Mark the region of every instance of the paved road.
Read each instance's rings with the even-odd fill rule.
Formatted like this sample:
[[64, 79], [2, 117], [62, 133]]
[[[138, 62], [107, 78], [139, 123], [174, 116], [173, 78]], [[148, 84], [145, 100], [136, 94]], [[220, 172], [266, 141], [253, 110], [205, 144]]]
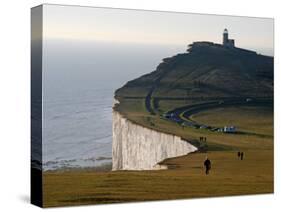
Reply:
[[254, 100], [248, 101], [244, 98], [242, 99], [232, 99], [221, 101], [222, 100], [212, 101], [208, 102], [199, 104], [185, 106], [183, 107], [177, 108], [167, 112], [164, 116], [164, 118], [182, 125], [184, 126], [188, 126], [196, 128], [206, 128], [213, 131], [217, 130], [217, 128], [212, 126], [208, 126], [203, 123], [199, 123], [191, 119], [191, 115], [198, 113], [202, 111], [211, 109], [216, 108], [224, 107], [237, 106], [242, 106], [240, 105], [249, 106], [268, 105], [272, 104], [272, 100]]

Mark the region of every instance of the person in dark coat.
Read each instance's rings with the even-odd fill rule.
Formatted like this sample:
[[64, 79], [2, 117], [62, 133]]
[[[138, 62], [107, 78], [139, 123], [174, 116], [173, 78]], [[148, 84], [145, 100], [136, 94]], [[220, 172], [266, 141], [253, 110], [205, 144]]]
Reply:
[[240, 154], [240, 150], [237, 154], [238, 158], [240, 158], [241, 152]]
[[208, 175], [211, 168], [211, 162], [208, 158], [207, 156], [205, 162], [204, 160], [205, 174]]

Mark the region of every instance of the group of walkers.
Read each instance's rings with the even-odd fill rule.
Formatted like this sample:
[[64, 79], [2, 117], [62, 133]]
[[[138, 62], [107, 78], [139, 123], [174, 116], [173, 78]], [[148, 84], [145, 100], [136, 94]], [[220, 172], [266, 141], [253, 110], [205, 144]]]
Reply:
[[240, 150], [237, 154], [238, 158], [242, 160], [243, 160], [244, 156], [244, 152], [240, 152]]
[[[208, 175], [210, 171], [211, 167], [211, 163], [210, 159], [206, 156], [206, 158], [204, 162], [205, 172], [206, 175]], [[243, 160], [244, 156], [244, 152], [240, 152], [240, 150], [237, 154], [238, 158], [242, 160]]]
[[[205, 170], [205, 174], [208, 175], [211, 169], [211, 163], [210, 159], [206, 156], [206, 158], [203, 165], [204, 165]], [[245, 159], [244, 158], [244, 152], [238, 151], [237, 154], [238, 158], [241, 160]], [[199, 137], [199, 140], [205, 142], [207, 141], [207, 138], [205, 137]]]
[[199, 141], [201, 141], [206, 142], [207, 140], [207, 138], [205, 137], [199, 137]]

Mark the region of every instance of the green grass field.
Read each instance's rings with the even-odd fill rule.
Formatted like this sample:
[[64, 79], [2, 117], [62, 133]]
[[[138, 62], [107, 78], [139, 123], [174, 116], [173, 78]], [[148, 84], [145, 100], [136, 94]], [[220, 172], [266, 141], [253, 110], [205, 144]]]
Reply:
[[[161, 163], [168, 165], [169, 169], [158, 171], [119, 171], [115, 172], [107, 171], [81, 170], [55, 171], [44, 172], [43, 178], [44, 200], [44, 207], [89, 204], [94, 204], [128, 202], [176, 199], [236, 195], [273, 193], [273, 113], [272, 108], [262, 107], [244, 107], [220, 108], [201, 112], [192, 116], [194, 120], [217, 126], [233, 124], [243, 133], [233, 134], [227, 134], [189, 128], [184, 128], [172, 122], [164, 120], [157, 116], [151, 116], [144, 111], [144, 104], [137, 104], [136, 100], [130, 100], [123, 104], [118, 110], [127, 112], [124, 114], [137, 123], [158, 130], [177, 134], [187, 139], [197, 139], [201, 136], [207, 137], [208, 152], [199, 152], [176, 158], [167, 159]], [[206, 176], [202, 166], [207, 154], [213, 164], [210, 174]], [[245, 155], [243, 162], [237, 158], [237, 151], [243, 151]], [[138, 105], [133, 112], [128, 109], [133, 105]], [[173, 106], [170, 102], [165, 109]]]
[[60, 172], [48, 172], [44, 174], [44, 207], [75, 205], [86, 204], [95, 204], [142, 201], [190, 198], [208, 197], [232, 195], [239, 195], [269, 193], [273, 193], [273, 156], [271, 150], [245, 151], [245, 159], [242, 161], [237, 158], [236, 152], [229, 151], [225, 152], [218, 151], [214, 152], [209, 152], [208, 155], [212, 162], [212, 168], [209, 175], [205, 175], [202, 165], [205, 158], [206, 153], [197, 153], [177, 158], [165, 160], [165, 164], [168, 164], [171, 169], [158, 171], [141, 171], [135, 172], [131, 171], [109, 172], [97, 172], [88, 170]]

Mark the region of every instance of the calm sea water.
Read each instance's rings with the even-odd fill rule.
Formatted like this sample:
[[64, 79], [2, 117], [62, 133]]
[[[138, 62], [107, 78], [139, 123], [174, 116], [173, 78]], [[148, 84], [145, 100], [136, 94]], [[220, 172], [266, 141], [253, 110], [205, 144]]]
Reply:
[[43, 170], [50, 170], [63, 168], [90, 167], [98, 166], [111, 162], [112, 126], [112, 108], [114, 91], [123, 85], [129, 80], [133, 79], [154, 70], [164, 57], [171, 56], [180, 52], [184, 52], [186, 46], [170, 46], [130, 44], [98, 42], [84, 42], [72, 40], [45, 40], [43, 44]]

